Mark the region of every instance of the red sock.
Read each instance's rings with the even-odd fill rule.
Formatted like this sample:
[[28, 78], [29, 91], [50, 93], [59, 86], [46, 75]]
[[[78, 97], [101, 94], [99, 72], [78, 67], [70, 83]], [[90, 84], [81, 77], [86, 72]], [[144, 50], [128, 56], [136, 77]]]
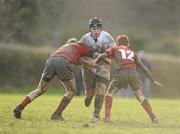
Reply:
[[27, 95], [23, 101], [22, 101], [20, 105], [21, 109], [24, 109], [26, 106], [27, 105], [31, 102], [31, 100]]
[[110, 118], [110, 114], [112, 105], [113, 98], [110, 96], [106, 96], [105, 101], [105, 118]]
[[156, 117], [152, 111], [152, 108], [150, 104], [147, 99], [144, 99], [144, 100], [141, 105], [142, 105], [146, 112], [147, 112], [151, 119], [152, 121], [155, 117], [156, 119]]

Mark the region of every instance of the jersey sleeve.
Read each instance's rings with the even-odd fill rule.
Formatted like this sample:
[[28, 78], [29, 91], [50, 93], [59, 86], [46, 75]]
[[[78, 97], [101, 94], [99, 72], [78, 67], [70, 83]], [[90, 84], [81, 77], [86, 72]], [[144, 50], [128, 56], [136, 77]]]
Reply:
[[108, 55], [112, 57], [113, 55], [113, 47], [111, 47], [106, 50], [106, 51], [108, 54]]
[[80, 43], [85, 44], [86, 44], [86, 35], [87, 34], [83, 35], [79, 41]]
[[83, 56], [89, 53], [92, 49], [88, 46], [84, 44], [81, 44], [81, 46], [80, 50], [81, 56]]
[[111, 47], [115, 46], [115, 42], [113, 37], [109, 34], [108, 35], [109, 47]]

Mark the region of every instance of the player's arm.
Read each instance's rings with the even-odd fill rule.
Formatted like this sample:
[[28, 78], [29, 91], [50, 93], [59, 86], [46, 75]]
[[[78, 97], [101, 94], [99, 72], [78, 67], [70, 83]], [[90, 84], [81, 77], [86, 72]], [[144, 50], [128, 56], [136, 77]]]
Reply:
[[96, 63], [98, 63], [103, 60], [105, 62], [109, 63], [110, 64], [112, 60], [108, 58], [111, 57], [112, 57], [114, 52], [114, 47], [109, 47], [111, 48], [106, 49], [106, 51], [98, 56], [95, 60]]
[[109, 32], [107, 37], [109, 46], [109, 47], [113, 47], [116, 46], [115, 40], [114, 39]]
[[103, 60], [109, 56], [108, 52], [105, 52], [101, 54], [95, 59], [95, 63], [98, 63]]
[[[90, 57], [94, 59], [98, 57], [100, 54], [101, 53], [98, 53], [96, 48], [94, 48], [85, 55], [88, 57]], [[106, 57], [103, 61], [109, 64], [111, 63], [111, 59], [107, 58]]]
[[111, 61], [112, 60], [108, 59], [108, 57], [113, 56], [114, 47], [109, 47], [111, 48], [106, 49], [106, 51], [98, 56], [95, 60], [95, 63], [98, 63], [103, 60], [104, 62], [111, 63]]
[[[112, 34], [108, 34], [109, 47], [111, 48], [115, 46], [116, 46], [116, 44], [114, 38], [110, 35]], [[112, 64], [112, 59], [108, 58], [105, 58], [104, 60], [105, 62], [110, 64], [111, 62]]]
[[[112, 60], [108, 58], [104, 58], [103, 61], [109, 64], [113, 61]], [[93, 59], [97, 58], [100, 54], [100, 53], [95, 52], [93, 55]]]
[[87, 38], [86, 34], [84, 35], [80, 38], [79, 43], [86, 44], [86, 38]]
[[160, 83], [154, 79], [153, 75], [152, 74], [149, 70], [141, 61], [137, 56], [136, 65], [140, 67], [140, 68], [144, 73], [152, 82], [153, 83], [158, 86], [162, 88], [162, 87], [161, 83]]
[[82, 64], [89, 66], [91, 68], [97, 68], [99, 66], [92, 60], [86, 60], [85, 57], [81, 57], [79, 60], [79, 63]]
[[81, 44], [81, 46], [80, 50], [81, 56], [78, 62], [80, 63], [78, 64], [82, 64], [87, 65], [87, 66], [96, 68], [97, 66], [97, 64], [92, 60], [87, 60], [85, 57], [85, 56], [93, 58], [94, 55], [98, 55], [100, 54], [96, 52], [96, 49], [93, 49], [88, 46], [84, 44]]
[[96, 49], [93, 49], [86, 54], [87, 57], [96, 58], [100, 55], [97, 51], [96, 53]]

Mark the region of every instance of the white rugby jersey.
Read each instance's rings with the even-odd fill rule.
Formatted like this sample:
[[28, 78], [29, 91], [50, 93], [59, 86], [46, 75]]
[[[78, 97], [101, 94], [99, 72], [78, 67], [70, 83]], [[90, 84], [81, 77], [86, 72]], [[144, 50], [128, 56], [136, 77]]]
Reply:
[[[91, 32], [87, 33], [81, 38], [79, 42], [87, 45], [93, 48], [98, 48], [98, 52], [101, 53], [105, 52], [105, 50], [109, 48], [110, 47], [111, 47], [115, 46], [115, 42], [113, 38], [109, 33], [105, 31], [101, 31], [101, 32], [98, 38], [97, 37], [97, 41], [94, 40], [91, 35]], [[110, 80], [110, 65], [106, 63], [102, 64], [101, 64], [97, 70], [95, 69], [91, 69], [91, 71], [95, 73], [101, 77], [106, 79]], [[84, 72], [83, 71], [83, 76], [85, 76]], [[92, 58], [88, 58], [86, 59], [90, 59]]]
[[97, 37], [97, 41], [94, 40], [91, 35], [91, 32], [87, 33], [81, 38], [79, 42], [82, 43], [86, 44], [91, 47], [93, 48], [97, 48], [97, 47], [105, 51], [106, 49], [115, 45], [115, 42], [113, 38], [109, 33], [105, 31], [101, 31], [101, 32], [98, 38]]

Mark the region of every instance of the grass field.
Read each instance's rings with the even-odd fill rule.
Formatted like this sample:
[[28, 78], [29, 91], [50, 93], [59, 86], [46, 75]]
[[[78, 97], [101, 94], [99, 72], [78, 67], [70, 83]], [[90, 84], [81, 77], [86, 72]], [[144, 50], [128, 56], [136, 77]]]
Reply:
[[[167, 134], [180, 134], [180, 99], [170, 99], [172, 100], [164, 99], [149, 99], [152, 105], [154, 110], [158, 116], [160, 120], [160, 124], [152, 124], [149, 118], [139, 104], [135, 99], [129, 99], [115, 98], [113, 103], [111, 121], [110, 123], [103, 123], [101, 120], [96, 123], [90, 123], [91, 118], [93, 110], [93, 104], [87, 109], [83, 104], [83, 97], [75, 97], [72, 102], [65, 111], [63, 115], [66, 120], [64, 121], [51, 121], [50, 118], [51, 114], [58, 104], [61, 96], [53, 95], [44, 95], [39, 98], [33, 102], [24, 110], [23, 115], [23, 119], [19, 120], [15, 119], [12, 112], [13, 108], [25, 97], [21, 94], [9, 94], [2, 93], [0, 96], [0, 134], [121, 134], [160, 134], [158, 133]], [[103, 114], [103, 109], [101, 114]]]

